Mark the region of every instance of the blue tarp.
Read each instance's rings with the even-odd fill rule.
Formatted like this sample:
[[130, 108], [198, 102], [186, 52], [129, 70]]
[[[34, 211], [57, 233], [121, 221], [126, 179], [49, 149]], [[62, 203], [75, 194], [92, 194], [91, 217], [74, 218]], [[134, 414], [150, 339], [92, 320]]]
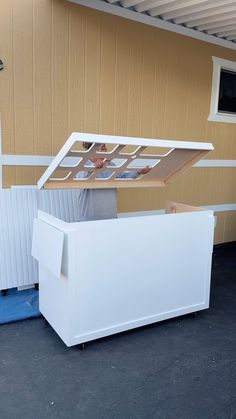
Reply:
[[20, 291], [14, 288], [7, 291], [7, 295], [3, 296], [0, 292], [0, 324], [8, 323], [39, 316], [42, 314], [39, 311], [39, 295], [38, 291], [34, 288]]

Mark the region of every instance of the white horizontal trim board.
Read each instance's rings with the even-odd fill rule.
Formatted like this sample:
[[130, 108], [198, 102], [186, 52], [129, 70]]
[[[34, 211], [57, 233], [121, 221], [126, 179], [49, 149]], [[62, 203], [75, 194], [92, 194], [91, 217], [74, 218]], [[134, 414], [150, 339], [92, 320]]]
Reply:
[[220, 167], [236, 167], [236, 160], [207, 160], [203, 159], [205, 160], [201, 160], [194, 165], [193, 167]]
[[54, 157], [55, 156], [48, 156], [28, 155], [4, 155], [3, 153], [2, 158], [2, 165], [11, 166], [47, 166], [53, 161]]
[[215, 36], [211, 35], [176, 24], [169, 22], [159, 18], [156, 18], [146, 14], [137, 12], [126, 8], [99, 0], [68, 0], [77, 4], [95, 9], [100, 11], [105, 12], [125, 18], [152, 26], [187, 36], [203, 41], [221, 46], [229, 49], [236, 50], [236, 43], [219, 38]]
[[[36, 166], [47, 167], [53, 160], [55, 156], [49, 156], [27, 155], [12, 155], [2, 154], [0, 165], [5, 166]], [[236, 160], [208, 160], [204, 159], [196, 163], [193, 167], [236, 167]]]

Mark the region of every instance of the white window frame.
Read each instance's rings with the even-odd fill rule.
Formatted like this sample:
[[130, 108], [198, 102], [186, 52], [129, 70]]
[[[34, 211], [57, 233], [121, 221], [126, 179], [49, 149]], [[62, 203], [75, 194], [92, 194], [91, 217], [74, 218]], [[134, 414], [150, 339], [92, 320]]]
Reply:
[[220, 75], [222, 69], [232, 71], [236, 73], [236, 62], [231, 61], [212, 56], [213, 64], [213, 72], [212, 85], [211, 96], [210, 113], [208, 119], [210, 121], [222, 122], [229, 123], [236, 123], [236, 114], [232, 115], [231, 113], [219, 112], [218, 109], [219, 94], [220, 84]]

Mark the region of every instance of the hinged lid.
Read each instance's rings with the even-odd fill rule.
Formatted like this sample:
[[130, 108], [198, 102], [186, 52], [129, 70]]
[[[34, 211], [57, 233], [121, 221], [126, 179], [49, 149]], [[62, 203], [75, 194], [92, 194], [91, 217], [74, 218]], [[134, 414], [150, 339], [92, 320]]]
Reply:
[[[71, 135], [38, 182], [38, 187], [48, 189], [81, 188], [109, 188], [140, 187], [159, 187], [164, 186], [177, 176], [183, 172], [205, 156], [208, 152], [214, 149], [212, 143], [162, 140], [127, 137], [80, 133], [74, 132]], [[103, 160], [103, 166], [99, 169], [96, 168], [92, 161], [98, 158]], [[146, 174], [138, 174], [140, 170], [148, 165], [152, 169]], [[91, 147], [87, 150], [83, 148], [83, 142], [92, 143]], [[100, 151], [102, 143], [107, 145], [107, 151]]]

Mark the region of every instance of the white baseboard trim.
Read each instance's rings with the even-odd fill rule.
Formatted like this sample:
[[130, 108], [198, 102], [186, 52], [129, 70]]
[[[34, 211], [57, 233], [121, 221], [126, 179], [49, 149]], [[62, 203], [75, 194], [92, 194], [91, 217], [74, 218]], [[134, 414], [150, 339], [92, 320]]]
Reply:
[[[9, 166], [36, 166], [47, 167], [51, 163], [55, 156], [50, 156], [28, 155], [16, 155], [2, 154], [0, 157], [0, 163], [3, 167], [4, 165]], [[236, 160], [207, 160], [203, 159], [196, 163], [193, 167], [197, 168], [206, 167], [204, 168], [211, 167], [236, 167]]]
[[2, 157], [2, 165], [9, 166], [42, 166], [42, 167], [46, 166], [46, 167], [53, 161], [54, 157], [55, 156], [48, 156], [28, 155], [13, 155], [3, 154]]
[[200, 160], [200, 161], [196, 163], [193, 167], [206, 167], [204, 168], [216, 167], [220, 168], [221, 167], [228, 167], [228, 168], [232, 167], [236, 167], [236, 160]]

